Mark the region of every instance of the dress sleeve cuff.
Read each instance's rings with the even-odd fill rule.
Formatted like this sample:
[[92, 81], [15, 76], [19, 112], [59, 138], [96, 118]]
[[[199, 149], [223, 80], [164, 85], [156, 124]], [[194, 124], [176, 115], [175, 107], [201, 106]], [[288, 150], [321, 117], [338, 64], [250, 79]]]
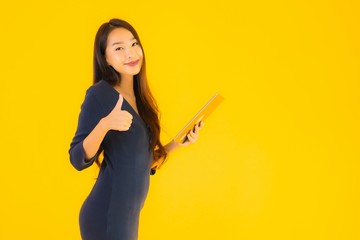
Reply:
[[80, 141], [70, 152], [70, 159], [71, 163], [74, 167], [76, 169], [79, 171], [80, 171], [91, 166], [97, 157], [98, 156], [98, 152], [90, 159], [86, 160], [85, 149], [84, 151], [83, 145], [83, 141]]

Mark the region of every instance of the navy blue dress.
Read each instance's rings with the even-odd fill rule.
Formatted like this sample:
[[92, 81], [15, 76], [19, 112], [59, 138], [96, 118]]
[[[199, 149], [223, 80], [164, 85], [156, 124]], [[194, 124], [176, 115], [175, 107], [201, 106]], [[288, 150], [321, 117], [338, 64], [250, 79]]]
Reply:
[[[128, 102], [124, 99], [122, 109], [128, 111], [133, 117], [132, 125], [128, 131], [120, 131], [110, 130], [106, 135], [100, 146], [104, 151], [104, 159], [101, 166], [98, 177], [89, 195], [81, 207], [79, 220], [81, 235], [83, 240], [136, 240], [138, 237], [138, 225], [140, 212], [143, 206], [148, 192], [149, 184], [150, 171], [152, 159], [152, 151], [150, 151], [150, 133], [146, 124], [134, 110]], [[85, 99], [81, 107], [78, 123], [77, 131], [71, 143], [69, 152], [71, 164], [79, 171], [84, 169], [93, 164], [95, 157], [89, 161], [85, 161], [85, 153], [83, 147], [83, 141], [103, 117], [107, 116], [112, 110], [116, 104], [119, 98], [119, 93], [108, 83], [103, 80], [91, 86], [87, 91]]]

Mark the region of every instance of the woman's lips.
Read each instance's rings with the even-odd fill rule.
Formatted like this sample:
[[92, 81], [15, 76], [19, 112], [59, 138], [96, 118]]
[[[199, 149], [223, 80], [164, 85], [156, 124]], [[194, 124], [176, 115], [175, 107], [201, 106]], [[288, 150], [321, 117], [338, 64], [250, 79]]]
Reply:
[[130, 63], [125, 63], [125, 65], [130, 66], [136, 66], [138, 64], [139, 60], [135, 60], [137, 61], [128, 62]]

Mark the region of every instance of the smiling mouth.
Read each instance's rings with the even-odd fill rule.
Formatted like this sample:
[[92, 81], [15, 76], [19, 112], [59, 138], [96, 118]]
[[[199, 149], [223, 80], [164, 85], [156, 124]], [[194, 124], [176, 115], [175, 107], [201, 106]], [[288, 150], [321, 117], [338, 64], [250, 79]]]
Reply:
[[137, 61], [128, 62], [130, 63], [125, 63], [125, 65], [130, 66], [136, 66], [139, 62], [139, 60], [135, 60]]

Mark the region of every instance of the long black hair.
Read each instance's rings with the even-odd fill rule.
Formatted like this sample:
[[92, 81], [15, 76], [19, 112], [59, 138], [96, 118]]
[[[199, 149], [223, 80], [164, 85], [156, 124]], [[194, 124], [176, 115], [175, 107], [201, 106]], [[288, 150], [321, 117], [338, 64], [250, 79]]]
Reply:
[[[109, 66], [105, 58], [105, 52], [107, 45], [108, 34], [116, 28], [124, 28], [131, 32], [132, 34], [138, 42], [143, 52], [143, 63], [140, 72], [134, 76], [134, 90], [139, 114], [150, 130], [151, 134], [151, 142], [150, 146], [155, 160], [162, 157], [166, 159], [167, 154], [160, 140], [160, 134], [159, 111], [155, 100], [149, 88], [146, 73], [145, 54], [139, 37], [135, 29], [126, 21], [118, 19], [111, 19], [110, 21], [103, 24], [99, 28], [95, 38], [94, 48], [93, 77], [93, 84], [94, 84], [102, 80], [106, 81], [113, 86], [121, 82], [121, 76], [113, 67]], [[100, 165], [99, 158], [95, 162]]]

